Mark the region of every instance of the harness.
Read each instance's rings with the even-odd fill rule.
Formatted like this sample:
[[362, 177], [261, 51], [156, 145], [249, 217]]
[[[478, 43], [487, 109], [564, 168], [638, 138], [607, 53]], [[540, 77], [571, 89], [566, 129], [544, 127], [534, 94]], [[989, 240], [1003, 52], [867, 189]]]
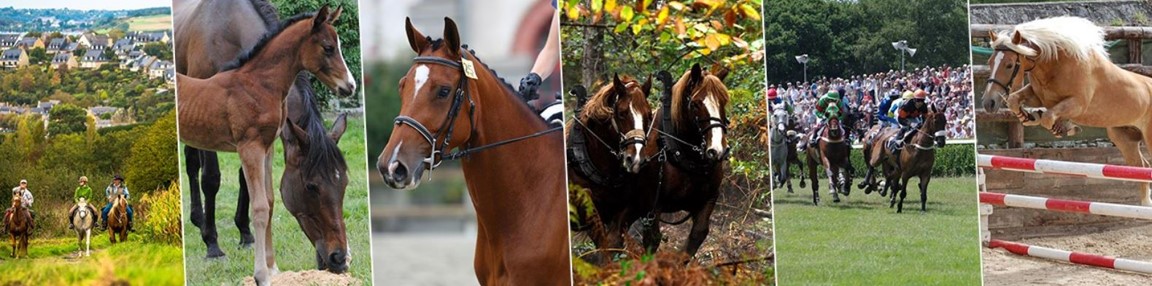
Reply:
[[[422, 161], [429, 165], [428, 170], [433, 170], [444, 161], [461, 159], [471, 154], [508, 144], [541, 136], [561, 130], [563, 127], [554, 127], [523, 136], [509, 139], [473, 148], [464, 148], [452, 153], [447, 153], [455, 125], [454, 123], [459, 115], [461, 107], [466, 97], [469, 105], [468, 113], [470, 130], [470, 134], [475, 134], [475, 103], [470, 93], [467, 92], [468, 86], [467, 74], [461, 62], [433, 56], [418, 56], [413, 59], [414, 63], [424, 63], [437, 64], [450, 67], [460, 71], [458, 83], [455, 90], [453, 100], [445, 120], [436, 134], [432, 134], [422, 123], [406, 115], [399, 115], [393, 120], [397, 126], [406, 125], [417, 131], [432, 147], [430, 153]], [[468, 54], [462, 48], [461, 55]], [[439, 137], [444, 137], [443, 141], [436, 141]]]
[[[662, 128], [658, 131], [663, 139], [662, 142], [664, 147], [669, 154], [668, 159], [676, 166], [693, 173], [708, 174], [712, 171], [709, 167], [714, 166], [715, 162], [710, 161], [705, 158], [705, 149], [703, 145], [708, 143], [702, 141], [700, 145], [692, 144], [674, 135], [663, 130], [675, 130], [673, 124], [673, 119], [671, 115], [671, 96], [664, 96], [662, 99], [662, 113], [661, 124]], [[728, 121], [724, 119], [710, 116], [706, 119], [700, 119], [697, 123], [706, 122], [705, 126], [699, 128], [699, 133], [704, 134], [712, 129], [717, 128], [721, 129], [722, 133], [726, 133]], [[725, 147], [725, 151], [720, 158], [722, 160], [728, 157], [730, 149]], [[691, 97], [685, 97], [684, 100], [689, 103]], [[685, 105], [695, 109], [690, 103]]]
[[[576, 123], [570, 131], [567, 140], [568, 166], [595, 184], [611, 188], [621, 187], [625, 175], [621, 172], [616, 172], [606, 175], [596, 167], [588, 153], [587, 146], [588, 142], [585, 132], [609, 150], [609, 154], [618, 159], [627, 155], [617, 151], [631, 144], [639, 144], [644, 147], [647, 143], [647, 139], [654, 127], [655, 121], [651, 122], [647, 131], [639, 129], [633, 129], [622, 133], [615, 119], [609, 119], [613, 129], [620, 137], [616, 148], [600, 137], [590, 130], [584, 122], [578, 119], [573, 119]], [[582, 112], [583, 105], [578, 105], [576, 111], [577, 115]], [[648, 162], [652, 158], [642, 158], [643, 162]], [[613, 114], [615, 114], [615, 107], [613, 107]]]

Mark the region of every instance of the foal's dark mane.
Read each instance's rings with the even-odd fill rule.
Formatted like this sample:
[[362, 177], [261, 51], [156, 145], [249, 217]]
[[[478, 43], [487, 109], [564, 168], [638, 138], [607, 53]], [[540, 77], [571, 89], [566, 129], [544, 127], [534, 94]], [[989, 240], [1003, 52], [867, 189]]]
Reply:
[[[493, 75], [503, 86], [508, 93], [518, 99], [520, 98], [514, 87], [510, 84], [494, 70], [489, 67], [487, 63], [480, 59], [476, 54], [475, 50], [469, 48], [467, 44], [463, 44], [461, 48], [468, 51], [472, 56], [482, 67]], [[444, 42], [443, 39], [433, 39], [429, 36], [425, 36], [426, 40], [431, 44], [431, 49], [434, 50], [440, 49]], [[514, 100], [519, 102], [531, 110], [531, 108], [527, 103], [522, 100]], [[542, 122], [547, 123], [544, 119], [539, 116], [533, 116]]]
[[297, 138], [297, 140], [308, 140], [304, 160], [300, 166], [304, 173], [317, 173], [327, 180], [335, 179], [330, 171], [335, 168], [342, 171], [347, 170], [346, 161], [336, 142], [328, 136], [312, 87], [309, 83], [310, 74], [300, 73], [297, 77], [295, 86], [301, 95], [305, 112], [300, 118], [292, 122], [307, 132], [308, 138]]
[[286, 29], [296, 23], [303, 20], [313, 18], [316, 14], [313, 12], [298, 14], [281, 22], [277, 27], [266, 32], [256, 44], [250, 49], [244, 52], [241, 52], [237, 58], [222, 67], [220, 71], [222, 72], [236, 69], [242, 67], [266, 47], [269, 42], [280, 34]]

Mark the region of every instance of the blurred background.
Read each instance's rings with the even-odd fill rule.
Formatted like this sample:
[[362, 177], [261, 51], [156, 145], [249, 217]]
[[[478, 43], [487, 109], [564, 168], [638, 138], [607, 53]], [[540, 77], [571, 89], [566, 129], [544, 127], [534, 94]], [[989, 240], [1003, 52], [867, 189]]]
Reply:
[[[406, 37], [404, 19], [409, 16], [417, 30], [435, 39], [442, 37], [444, 17], [451, 17], [459, 26], [462, 42], [475, 51], [475, 55], [513, 86], [518, 86], [520, 79], [528, 73], [547, 36], [555, 10], [549, 0], [466, 1], [462, 0], [365, 0], [360, 2], [362, 28], [361, 35], [365, 76], [365, 99], [367, 138], [373, 237], [374, 274], [377, 281], [405, 281], [412, 284], [433, 285], [472, 285], [477, 283], [472, 266], [475, 241], [475, 219], [458, 161], [446, 162], [431, 174], [431, 180], [424, 182], [415, 190], [399, 191], [388, 188], [374, 167], [379, 154], [386, 144], [394, 125], [393, 120], [399, 111], [398, 82], [408, 71], [415, 53], [411, 50]], [[558, 75], [545, 80], [539, 92], [542, 96], [555, 95], [559, 90]]]

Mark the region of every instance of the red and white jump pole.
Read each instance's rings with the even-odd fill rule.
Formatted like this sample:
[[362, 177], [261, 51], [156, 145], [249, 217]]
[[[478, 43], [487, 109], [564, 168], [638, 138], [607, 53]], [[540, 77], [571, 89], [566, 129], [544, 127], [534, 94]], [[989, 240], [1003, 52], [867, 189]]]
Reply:
[[1054, 199], [1048, 198], [1027, 196], [985, 192], [980, 192], [979, 199], [981, 203], [1004, 206], [1028, 208], [1067, 212], [1081, 213], [1152, 220], [1152, 207], [1081, 201]]
[[1152, 168], [1146, 168], [1126, 166], [1072, 162], [1038, 159], [1032, 159], [990, 155], [977, 154], [977, 163], [979, 167], [1036, 173], [1068, 175], [1095, 178], [1142, 182], [1152, 182]]
[[1140, 261], [1076, 252], [1055, 249], [993, 239], [989, 243], [988, 248], [1003, 248], [1008, 251], [1019, 255], [1043, 258], [1068, 262], [1078, 264], [1145, 273], [1152, 273], [1152, 263]]

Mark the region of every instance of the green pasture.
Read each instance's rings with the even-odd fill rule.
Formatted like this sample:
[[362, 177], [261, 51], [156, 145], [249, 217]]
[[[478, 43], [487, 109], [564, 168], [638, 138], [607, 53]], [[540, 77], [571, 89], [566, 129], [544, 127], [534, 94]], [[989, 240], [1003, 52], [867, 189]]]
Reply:
[[[190, 196], [187, 175], [181, 165], [181, 180], [184, 192], [182, 197], [184, 218], [185, 256], [187, 285], [232, 285], [241, 283], [244, 278], [253, 275], [253, 252], [251, 248], [239, 249], [239, 232], [233, 221], [239, 189], [237, 171], [240, 167], [240, 162], [236, 153], [219, 153], [222, 177], [220, 191], [217, 196], [217, 210], [215, 223], [218, 230], [218, 244], [227, 257], [219, 259], [205, 259], [206, 247], [202, 241], [199, 229], [190, 223]], [[344, 201], [344, 217], [347, 228], [349, 244], [353, 258], [350, 269], [351, 275], [369, 284], [371, 280], [370, 220], [364, 144], [364, 118], [349, 116], [347, 129], [338, 145], [347, 161], [349, 182]], [[314, 249], [294, 217], [285, 209], [279, 193], [279, 184], [284, 164], [282, 142], [276, 140], [273, 167], [273, 181], [276, 199], [272, 222], [274, 245], [277, 264], [281, 271], [302, 271], [316, 268]], [[329, 121], [325, 126], [332, 126]]]
[[108, 285], [114, 282], [126, 282], [132, 285], [183, 285], [183, 264], [173, 262], [182, 260], [182, 252], [180, 246], [146, 241], [136, 232], [130, 233], [127, 242], [111, 244], [106, 231], [102, 232], [94, 230], [91, 239], [91, 257], [76, 258], [78, 247], [75, 237], [39, 238], [29, 241], [28, 258], [13, 259], [6, 234], [0, 248], [0, 265], [4, 265], [4, 275], [0, 275], [0, 285], [18, 285], [30, 281], [36, 281], [36, 285]]

